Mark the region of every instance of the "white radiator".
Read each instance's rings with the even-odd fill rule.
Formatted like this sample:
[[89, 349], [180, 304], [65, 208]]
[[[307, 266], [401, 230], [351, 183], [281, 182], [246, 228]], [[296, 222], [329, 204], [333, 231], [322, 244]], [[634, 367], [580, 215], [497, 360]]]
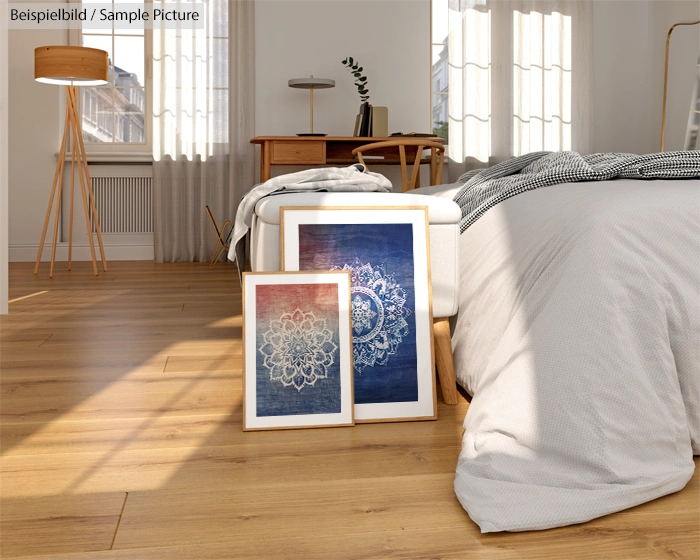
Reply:
[[[92, 177], [92, 184], [101, 232], [105, 234], [118, 233], [153, 233], [152, 193], [152, 179], [148, 177]], [[95, 225], [90, 208], [90, 216], [92, 231], [95, 232]]]

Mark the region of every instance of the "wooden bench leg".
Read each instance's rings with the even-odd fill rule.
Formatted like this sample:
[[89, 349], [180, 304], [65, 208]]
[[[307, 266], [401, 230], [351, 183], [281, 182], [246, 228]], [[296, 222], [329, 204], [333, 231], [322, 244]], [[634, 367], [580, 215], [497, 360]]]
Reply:
[[448, 318], [436, 318], [433, 323], [434, 329], [435, 350], [437, 371], [445, 404], [452, 405], [458, 404], [459, 400], [459, 394], [457, 390], [452, 349], [450, 326]]

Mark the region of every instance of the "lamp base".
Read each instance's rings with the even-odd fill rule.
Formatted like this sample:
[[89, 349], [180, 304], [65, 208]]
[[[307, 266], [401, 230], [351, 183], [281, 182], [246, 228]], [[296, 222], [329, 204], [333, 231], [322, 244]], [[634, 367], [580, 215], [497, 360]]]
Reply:
[[75, 175], [76, 169], [78, 173], [86, 219], [86, 225], [91, 254], [94, 276], [98, 275], [92, 227], [93, 222], [99, 246], [103, 270], [107, 272], [107, 266], [95, 201], [95, 197], [92, 188], [87, 159], [80, 123], [80, 116], [77, 110], [77, 88], [71, 85], [66, 87], [66, 110], [63, 136], [39, 247], [34, 270], [34, 274], [38, 273], [55, 196], [56, 204], [56, 209], [49, 277], [53, 277], [59, 225], [61, 213], [64, 167], [67, 145], [69, 138], [71, 142], [70, 215], [69, 219], [68, 270], [71, 270], [72, 260], [73, 207], [75, 184]]
[[321, 137], [326, 136], [328, 135], [325, 133], [297, 133], [297, 136], [310, 136], [312, 137], [317, 136]]

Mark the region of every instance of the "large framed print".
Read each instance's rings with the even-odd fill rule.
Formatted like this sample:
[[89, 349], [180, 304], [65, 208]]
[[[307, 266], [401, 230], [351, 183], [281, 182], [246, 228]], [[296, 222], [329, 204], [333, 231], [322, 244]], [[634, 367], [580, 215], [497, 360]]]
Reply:
[[283, 270], [345, 270], [350, 272], [352, 281], [352, 319], [355, 415], [356, 422], [436, 419], [436, 407], [430, 284], [429, 231], [426, 207], [281, 207], [281, 263]]
[[350, 273], [346, 271], [274, 273], [243, 273], [243, 323], [244, 361], [243, 430], [255, 430], [329, 426], [346, 426], [354, 424], [351, 323], [350, 310]]

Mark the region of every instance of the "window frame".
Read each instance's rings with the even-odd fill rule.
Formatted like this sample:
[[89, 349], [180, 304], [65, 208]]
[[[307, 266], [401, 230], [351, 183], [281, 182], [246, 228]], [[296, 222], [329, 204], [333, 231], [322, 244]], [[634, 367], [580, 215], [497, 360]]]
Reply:
[[[431, 133], [434, 133], [435, 127], [434, 112], [437, 106], [434, 101], [436, 95], [446, 96], [449, 104], [449, 80], [446, 80], [446, 90], [438, 91], [434, 91], [434, 86], [433, 73], [434, 69], [433, 56], [434, 48], [439, 47], [448, 48], [448, 42], [436, 42], [433, 34], [434, 30], [433, 21], [434, 6], [435, 4], [434, 0], [430, 0], [429, 20], [430, 36], [429, 48], [430, 74], [429, 72], [430, 88], [430, 127]], [[449, 144], [449, 113], [446, 122], [448, 126], [448, 138], [445, 138], [445, 145]]]
[[[84, 141], [85, 149], [89, 161], [152, 161], [153, 133], [153, 79], [152, 64], [153, 42], [153, 30], [145, 28], [144, 33], [144, 84], [142, 84], [144, 93], [144, 142], [98, 142]], [[82, 29], [70, 29], [68, 33], [68, 45], [82, 45]], [[80, 116], [82, 132], [83, 110], [83, 95], [79, 91], [78, 100], [78, 109]], [[113, 28], [111, 35], [106, 33], [103, 35], [114, 37], [116, 32]], [[69, 0], [69, 3], [80, 3], [82, 0]], [[143, 0], [144, 3], [151, 4], [154, 0]], [[116, 119], [114, 112], [112, 117]], [[97, 123], [99, 127], [99, 117]]]

